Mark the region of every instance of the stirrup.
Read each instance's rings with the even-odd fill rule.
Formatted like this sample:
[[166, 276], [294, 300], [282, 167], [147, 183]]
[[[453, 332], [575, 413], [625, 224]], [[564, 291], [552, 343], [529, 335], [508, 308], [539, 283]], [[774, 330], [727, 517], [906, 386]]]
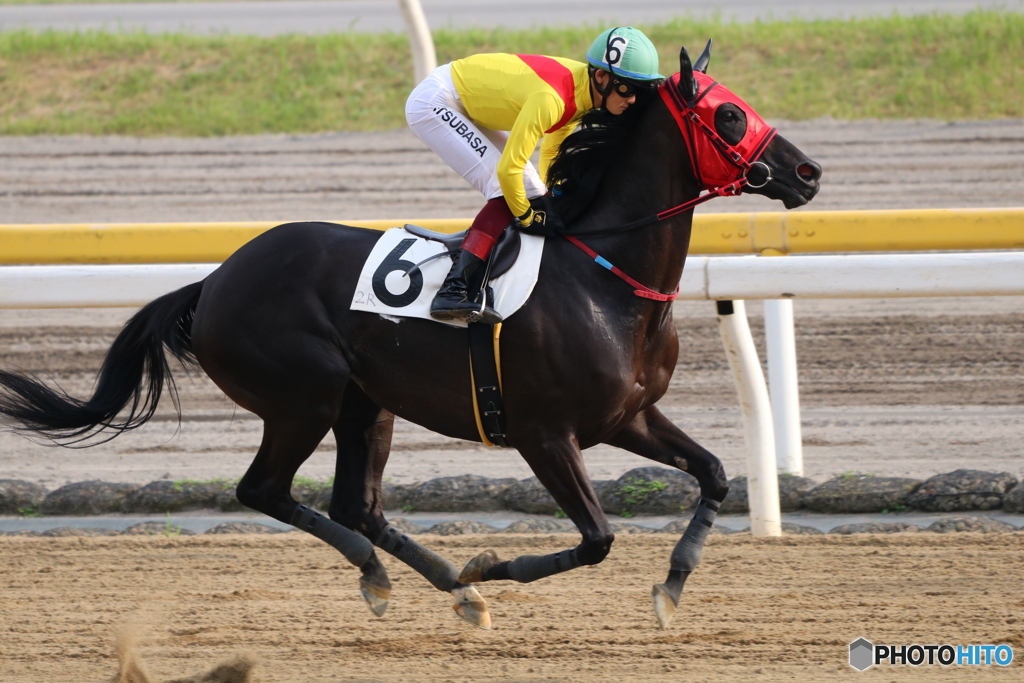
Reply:
[[472, 310], [466, 317], [467, 323], [479, 323], [493, 325], [503, 322], [502, 316], [487, 302], [493, 299], [493, 293], [490, 287], [485, 283], [481, 291], [478, 296], [483, 300], [478, 304], [474, 301], [475, 310]]
[[502, 316], [493, 308], [488, 306], [481, 310], [478, 308], [470, 312], [466, 317], [467, 323], [479, 323], [491, 325], [501, 323], [503, 320]]

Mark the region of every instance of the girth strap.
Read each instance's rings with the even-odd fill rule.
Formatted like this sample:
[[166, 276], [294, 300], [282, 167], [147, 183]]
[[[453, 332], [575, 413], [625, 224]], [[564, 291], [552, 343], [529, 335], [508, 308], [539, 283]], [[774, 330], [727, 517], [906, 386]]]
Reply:
[[507, 447], [505, 410], [502, 398], [496, 352], [497, 340], [500, 329], [500, 324], [496, 326], [482, 323], [469, 323], [468, 331], [474, 408], [481, 437], [489, 445]]

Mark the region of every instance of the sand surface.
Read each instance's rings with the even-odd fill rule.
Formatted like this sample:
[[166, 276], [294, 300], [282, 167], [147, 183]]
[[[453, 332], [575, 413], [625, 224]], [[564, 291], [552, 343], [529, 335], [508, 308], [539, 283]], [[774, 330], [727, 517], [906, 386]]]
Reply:
[[[137, 651], [155, 681], [196, 674], [237, 652], [249, 652], [256, 659], [255, 682], [436, 681], [789, 681], [878, 680], [1019, 681], [1024, 641], [1020, 584], [1024, 576], [1024, 532], [1005, 534], [902, 534], [887, 536], [753, 538], [712, 536], [701, 566], [688, 583], [676, 619], [667, 631], [659, 630], [650, 607], [649, 587], [662, 579], [675, 537], [661, 534], [620, 538], [605, 563], [527, 585], [504, 582], [480, 585], [492, 613], [493, 631], [478, 630], [455, 617], [448, 597], [390, 558], [384, 558], [395, 587], [387, 615], [374, 618], [358, 596], [358, 572], [316, 539], [298, 533], [272, 537], [60, 539], [0, 538], [0, 681], [5, 683], [106, 681], [116, 672], [113, 644], [115, 629], [128, 621], [139, 640]], [[1009, 644], [1017, 655], [1011, 667], [881, 666], [860, 674], [848, 666], [848, 644], [861, 636], [876, 644]], [[575, 543], [575, 536], [421, 536], [421, 540], [459, 565], [489, 546], [505, 557], [531, 552], [551, 552]]]

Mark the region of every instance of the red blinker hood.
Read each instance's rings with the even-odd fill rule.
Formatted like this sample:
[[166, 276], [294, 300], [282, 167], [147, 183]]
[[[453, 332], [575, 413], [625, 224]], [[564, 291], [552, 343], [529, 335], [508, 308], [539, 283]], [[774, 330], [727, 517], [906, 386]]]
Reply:
[[[712, 191], [743, 178], [753, 163], [758, 160], [778, 131], [771, 127], [745, 102], [725, 87], [699, 71], [694, 71], [693, 76], [697, 84], [698, 93], [691, 108], [679, 91], [679, 73], [672, 75], [659, 88], [659, 93], [678, 125], [685, 141], [695, 177], [707, 190]], [[723, 103], [731, 103], [743, 110], [747, 120], [746, 132], [738, 144], [730, 146], [715, 131], [715, 111]]]

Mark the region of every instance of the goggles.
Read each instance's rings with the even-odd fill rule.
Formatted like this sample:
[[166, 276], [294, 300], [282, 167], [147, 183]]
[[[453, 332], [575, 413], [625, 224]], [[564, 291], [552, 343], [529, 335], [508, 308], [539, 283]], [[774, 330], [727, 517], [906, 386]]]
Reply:
[[648, 92], [652, 91], [660, 85], [661, 81], [654, 81], [647, 83], [638, 83], [633, 81], [621, 79], [617, 77], [613, 77], [611, 84], [611, 90], [624, 99], [628, 99], [634, 96], [638, 90]]

